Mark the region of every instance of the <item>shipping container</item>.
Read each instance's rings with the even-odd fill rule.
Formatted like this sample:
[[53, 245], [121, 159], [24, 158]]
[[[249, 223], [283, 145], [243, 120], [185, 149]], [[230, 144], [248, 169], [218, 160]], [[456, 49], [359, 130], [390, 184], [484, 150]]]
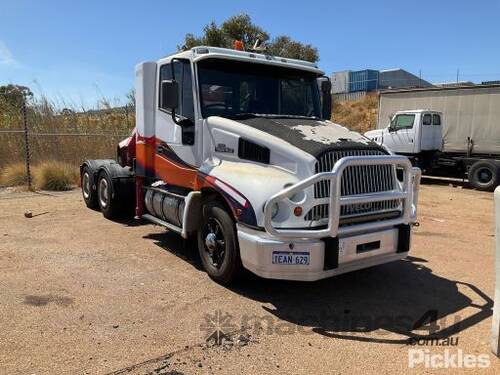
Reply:
[[365, 69], [366, 70], [353, 71], [349, 72], [349, 92], [362, 91], [374, 91], [378, 89], [379, 71], [375, 70]]
[[345, 93], [349, 92], [349, 75], [350, 71], [341, 71], [337, 72], [333, 72], [331, 82], [332, 84], [332, 94]]

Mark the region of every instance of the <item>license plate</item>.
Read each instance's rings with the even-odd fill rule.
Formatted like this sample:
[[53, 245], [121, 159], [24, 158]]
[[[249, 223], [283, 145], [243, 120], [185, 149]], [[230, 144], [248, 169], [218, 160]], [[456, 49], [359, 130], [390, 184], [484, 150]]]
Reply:
[[307, 252], [296, 252], [278, 251], [274, 251], [272, 255], [272, 264], [293, 265], [310, 265], [310, 254]]

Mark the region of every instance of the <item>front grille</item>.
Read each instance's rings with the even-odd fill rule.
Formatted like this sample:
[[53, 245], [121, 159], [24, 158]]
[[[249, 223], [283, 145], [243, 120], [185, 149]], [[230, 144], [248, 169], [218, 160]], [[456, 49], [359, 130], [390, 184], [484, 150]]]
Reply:
[[[394, 165], [374, 165], [372, 166], [350, 166], [345, 169], [340, 182], [341, 186], [341, 195], [345, 196], [366, 194], [385, 191], [390, 191], [396, 189], [396, 177]], [[389, 212], [399, 210], [400, 200], [390, 200], [388, 201], [346, 205], [341, 207], [341, 219]], [[377, 150], [344, 150], [340, 151], [331, 151], [323, 154], [318, 160], [316, 167], [316, 173], [325, 172], [330, 172], [333, 168], [334, 164], [341, 158], [349, 156], [363, 156], [386, 155], [383, 151]], [[315, 206], [304, 216], [304, 220], [309, 221], [317, 221], [328, 217], [328, 204], [321, 204]], [[330, 181], [325, 180], [315, 184], [314, 189], [314, 194], [315, 198], [326, 198], [330, 196]]]

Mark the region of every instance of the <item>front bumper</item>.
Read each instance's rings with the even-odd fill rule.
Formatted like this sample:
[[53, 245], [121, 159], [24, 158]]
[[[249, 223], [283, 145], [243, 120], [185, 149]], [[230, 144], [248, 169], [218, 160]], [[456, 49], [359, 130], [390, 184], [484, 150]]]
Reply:
[[[244, 267], [261, 277], [280, 279], [312, 281], [401, 259], [407, 256], [410, 247], [411, 225], [416, 219], [420, 170], [412, 167], [408, 159], [402, 156], [363, 156], [361, 157], [345, 157], [336, 162], [331, 172], [315, 174], [309, 178], [283, 190], [271, 197], [266, 203], [264, 210], [264, 231], [258, 231], [239, 225], [238, 232], [241, 259]], [[272, 223], [271, 212], [274, 204], [322, 180], [330, 181], [330, 197], [326, 198], [329, 208], [328, 226], [317, 229], [276, 228]], [[368, 166], [371, 165], [391, 165], [403, 171], [403, 179], [398, 189], [359, 195], [341, 196], [341, 177], [346, 168], [350, 166]], [[340, 225], [340, 212], [343, 205], [386, 201], [396, 199], [401, 201], [401, 213], [398, 217], [384, 220], [376, 220], [347, 225]], [[283, 254], [303, 253], [309, 255], [309, 264], [273, 264], [273, 256], [276, 252]]]
[[[329, 238], [323, 240], [309, 239], [284, 240], [275, 238], [264, 232], [251, 229], [238, 224], [238, 236], [241, 260], [244, 267], [259, 276], [266, 278], [305, 281], [313, 281], [405, 258], [408, 253], [410, 242], [409, 226], [401, 226], [376, 232], [348, 236], [340, 238]], [[309, 253], [310, 260], [308, 265], [272, 264], [273, 252], [302, 253]], [[358, 248], [364, 244], [380, 241], [380, 245], [378, 249], [365, 252], [358, 252]]]

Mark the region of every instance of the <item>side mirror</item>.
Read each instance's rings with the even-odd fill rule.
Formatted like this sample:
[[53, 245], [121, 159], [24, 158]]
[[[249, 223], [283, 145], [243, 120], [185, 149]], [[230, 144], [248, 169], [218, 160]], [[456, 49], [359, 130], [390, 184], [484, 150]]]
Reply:
[[322, 93], [326, 93], [325, 92], [331, 93], [331, 88], [332, 86], [330, 81], [328, 77], [324, 77], [327, 79], [322, 80], [321, 85], [321, 89]]
[[325, 76], [318, 78], [318, 80], [320, 83], [321, 98], [322, 108], [322, 119], [326, 120], [330, 120], [331, 118], [332, 106], [331, 83], [329, 78]]
[[160, 100], [161, 108], [166, 109], [173, 111], [177, 108], [179, 103], [178, 92], [178, 83], [174, 80], [163, 80], [161, 83], [161, 96]]

